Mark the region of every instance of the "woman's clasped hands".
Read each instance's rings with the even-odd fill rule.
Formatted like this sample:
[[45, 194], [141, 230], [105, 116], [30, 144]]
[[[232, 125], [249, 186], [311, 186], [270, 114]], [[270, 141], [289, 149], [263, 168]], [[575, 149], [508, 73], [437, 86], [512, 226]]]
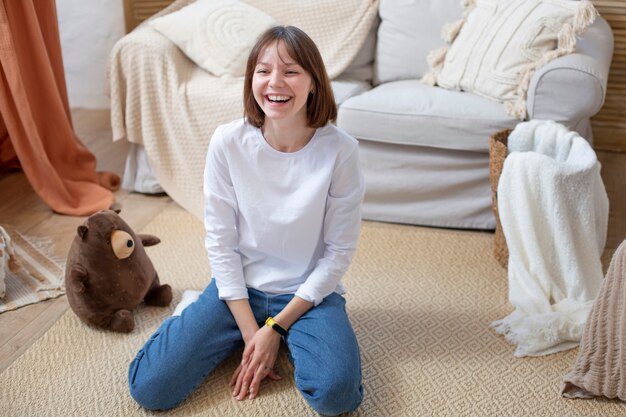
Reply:
[[262, 326], [248, 339], [244, 338], [245, 343], [245, 347], [240, 365], [236, 369], [231, 378], [229, 384], [234, 387], [233, 396], [238, 400], [245, 400], [247, 395], [250, 400], [256, 398], [259, 392], [261, 382], [267, 377], [273, 380], [280, 380], [281, 378], [273, 368], [277, 357], [281, 339], [280, 335], [268, 326]]

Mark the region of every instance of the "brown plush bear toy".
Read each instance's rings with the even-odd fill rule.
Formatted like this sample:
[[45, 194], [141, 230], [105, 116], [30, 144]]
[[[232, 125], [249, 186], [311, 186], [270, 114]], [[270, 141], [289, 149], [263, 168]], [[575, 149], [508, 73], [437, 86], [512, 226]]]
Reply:
[[68, 256], [65, 277], [67, 297], [71, 308], [82, 321], [96, 327], [121, 332], [131, 332], [134, 327], [134, 319], [131, 311], [144, 301], [149, 305], [160, 306], [168, 306], [173, 298], [170, 285], [160, 285], [156, 270], [144, 250], [144, 246], [151, 246], [160, 242], [159, 238], [151, 235], [137, 235], [118, 215], [119, 211], [104, 210], [90, 216], [83, 224], [79, 226]]

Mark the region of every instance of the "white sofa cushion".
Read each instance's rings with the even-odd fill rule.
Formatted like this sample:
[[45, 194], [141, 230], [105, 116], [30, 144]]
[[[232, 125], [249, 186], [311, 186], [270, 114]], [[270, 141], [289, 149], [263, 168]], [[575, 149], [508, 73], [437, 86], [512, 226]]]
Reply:
[[506, 103], [507, 113], [522, 120], [527, 116], [526, 97], [529, 83], [536, 69], [561, 56], [574, 52], [576, 45], [576, 37], [583, 33], [595, 18], [596, 12], [590, 1], [556, 0], [470, 0], [466, 21], [458, 24], [450, 37], [451, 45], [434, 51], [428, 58], [434, 69], [424, 77], [424, 81], [432, 85], [436, 84], [445, 88], [469, 91], [487, 98]]
[[342, 76], [341, 76], [331, 81], [331, 85], [336, 104], [339, 106], [346, 100], [350, 98], [363, 93], [371, 89], [371, 85], [367, 82], [356, 79], [352, 79]]
[[378, 30], [375, 67], [374, 68], [375, 84], [396, 80], [420, 78], [428, 70], [427, 55], [433, 49], [442, 45], [441, 32], [442, 25], [447, 22], [460, 19], [463, 11], [461, 0], [380, 0], [379, 13], [381, 20]]
[[340, 106], [337, 124], [356, 138], [374, 141], [460, 150], [477, 151], [488, 151], [488, 137], [501, 129], [513, 127], [518, 121], [507, 114], [501, 104], [475, 95], [426, 85], [417, 80], [404, 80], [382, 84], [365, 93], [348, 99]]

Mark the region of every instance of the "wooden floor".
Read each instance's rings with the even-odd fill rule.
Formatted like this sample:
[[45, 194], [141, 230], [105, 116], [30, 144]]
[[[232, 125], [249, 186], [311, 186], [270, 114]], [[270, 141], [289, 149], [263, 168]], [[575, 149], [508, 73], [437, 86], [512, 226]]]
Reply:
[[[0, 174], [0, 223], [12, 225], [23, 234], [35, 237], [50, 237], [55, 243], [55, 254], [65, 258], [75, 234], [76, 227], [86, 218], [56, 215], [37, 197], [22, 173]], [[55, 322], [68, 308], [66, 297], [62, 297], [22, 308], [15, 311], [0, 314], [0, 373], [4, 370]], [[112, 142], [108, 110], [74, 110], [73, 115], [74, 125], [78, 135], [98, 159], [98, 169], [112, 171], [122, 175], [127, 147], [127, 142]], [[598, 152], [598, 156], [603, 165], [602, 174], [611, 204], [608, 239], [603, 261], [606, 268], [615, 249], [626, 237], [626, 153]], [[167, 196], [148, 196], [119, 190], [115, 195], [122, 208], [122, 216], [134, 230], [139, 231], [166, 207], [175, 203]]]

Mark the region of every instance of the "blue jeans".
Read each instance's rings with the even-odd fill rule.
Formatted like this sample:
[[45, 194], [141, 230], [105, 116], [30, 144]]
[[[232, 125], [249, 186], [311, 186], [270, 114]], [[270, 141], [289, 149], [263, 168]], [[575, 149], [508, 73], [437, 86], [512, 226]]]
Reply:
[[[243, 345], [242, 336], [226, 303], [219, 299], [214, 279], [197, 300], [187, 307], [181, 315], [166, 319], [140, 350], [130, 365], [129, 374], [130, 393], [137, 402], [147, 409], [162, 410], [173, 408], [179, 404], [223, 361]], [[284, 338], [294, 370], [295, 384], [311, 407], [320, 414], [335, 415], [355, 410], [361, 402], [363, 396], [359, 350], [356, 338], [346, 313], [344, 297], [333, 292], [317, 306], [311, 309], [290, 327], [288, 335]], [[249, 301], [257, 323], [261, 326], [267, 317], [277, 315], [293, 297], [293, 294], [271, 295], [249, 288]]]

